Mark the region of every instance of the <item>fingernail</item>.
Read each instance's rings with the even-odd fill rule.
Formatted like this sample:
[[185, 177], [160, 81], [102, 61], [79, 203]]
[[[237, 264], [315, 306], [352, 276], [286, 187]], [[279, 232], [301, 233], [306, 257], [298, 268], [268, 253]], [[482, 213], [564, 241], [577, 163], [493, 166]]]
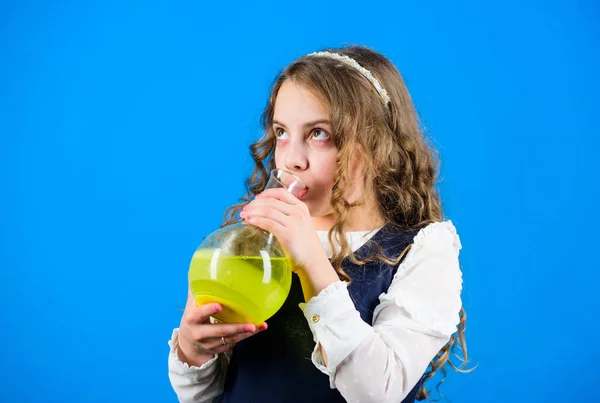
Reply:
[[245, 331], [248, 332], [254, 332], [256, 329], [254, 325], [246, 325], [245, 327]]
[[244, 212], [246, 209], [247, 211], [248, 205], [245, 205], [243, 208]]
[[247, 212], [243, 211], [241, 213], [240, 211], [240, 216], [243, 217], [244, 217], [246, 213]]
[[222, 309], [222, 307], [220, 305], [216, 304], [214, 306], [214, 312], [217, 313], [221, 311]]
[[266, 330], [268, 326], [266, 325], [268, 324], [264, 323], [259, 326], [259, 330], [262, 331]]

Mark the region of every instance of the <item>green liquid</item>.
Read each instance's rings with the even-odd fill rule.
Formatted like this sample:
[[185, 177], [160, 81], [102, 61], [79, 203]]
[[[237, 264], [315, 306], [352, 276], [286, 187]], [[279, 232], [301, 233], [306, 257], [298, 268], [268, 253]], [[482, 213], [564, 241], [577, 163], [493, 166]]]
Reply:
[[291, 265], [289, 259], [283, 258], [256, 257], [220, 256], [216, 249], [200, 249], [193, 255], [190, 267], [189, 276], [191, 291], [198, 305], [217, 302], [223, 306], [223, 310], [213, 317], [223, 322], [253, 323], [258, 325], [276, 313], [286, 300], [291, 286]]

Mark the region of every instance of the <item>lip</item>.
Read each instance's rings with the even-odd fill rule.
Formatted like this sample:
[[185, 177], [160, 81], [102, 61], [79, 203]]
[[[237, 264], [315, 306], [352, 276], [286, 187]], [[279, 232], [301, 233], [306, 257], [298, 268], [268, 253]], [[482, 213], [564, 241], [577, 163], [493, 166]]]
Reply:
[[305, 188], [301, 191], [300, 192], [297, 197], [300, 201], [301, 200], [305, 197], [309, 190], [309, 188]]

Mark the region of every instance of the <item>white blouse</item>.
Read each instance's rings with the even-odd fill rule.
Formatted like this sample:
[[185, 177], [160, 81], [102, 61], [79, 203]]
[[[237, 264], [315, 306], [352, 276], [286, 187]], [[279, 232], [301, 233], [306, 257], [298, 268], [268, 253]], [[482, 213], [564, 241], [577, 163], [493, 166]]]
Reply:
[[[461, 243], [451, 220], [431, 224], [419, 231], [410, 250], [399, 267], [387, 292], [380, 295], [380, 302], [374, 312], [372, 327], [362, 320], [349, 295], [346, 283], [341, 281], [332, 284], [305, 304], [300, 304], [316, 342], [311, 362], [329, 378], [331, 388], [337, 388], [347, 402], [398, 402], [403, 400], [419, 380], [436, 354], [448, 341], [457, 328], [461, 306], [462, 277], [458, 259]], [[178, 329], [173, 329], [168, 362], [170, 380], [180, 402], [209, 402], [222, 393], [229, 359], [225, 354], [218, 355], [200, 367], [189, 366], [178, 359], [177, 348]], [[354, 252], [377, 232], [347, 232], [347, 239]], [[331, 256], [326, 230], [318, 233], [326, 252]], [[319, 344], [327, 354], [328, 361], [326, 366], [320, 352]], [[315, 323], [310, 318], [316, 313], [320, 319]]]

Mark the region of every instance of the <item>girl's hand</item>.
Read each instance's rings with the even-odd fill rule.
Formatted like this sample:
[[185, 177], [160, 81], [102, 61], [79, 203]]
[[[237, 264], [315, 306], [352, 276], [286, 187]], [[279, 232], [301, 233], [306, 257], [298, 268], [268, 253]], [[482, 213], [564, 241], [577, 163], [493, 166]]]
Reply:
[[200, 366], [212, 359], [214, 355], [225, 352], [233, 348], [236, 343], [266, 329], [268, 324], [264, 323], [259, 326], [249, 323], [212, 324], [209, 318], [223, 308], [218, 304], [209, 304], [197, 306], [193, 295], [189, 291], [186, 307], [181, 320], [178, 339], [178, 355], [180, 360], [192, 366]]
[[284, 188], [266, 189], [254, 199], [254, 200], [244, 207], [241, 216], [249, 223], [270, 232], [275, 236], [290, 255], [295, 264], [294, 271], [304, 270], [309, 273], [329, 262], [317, 233], [314, 228], [310, 214], [306, 204], [299, 200]]

